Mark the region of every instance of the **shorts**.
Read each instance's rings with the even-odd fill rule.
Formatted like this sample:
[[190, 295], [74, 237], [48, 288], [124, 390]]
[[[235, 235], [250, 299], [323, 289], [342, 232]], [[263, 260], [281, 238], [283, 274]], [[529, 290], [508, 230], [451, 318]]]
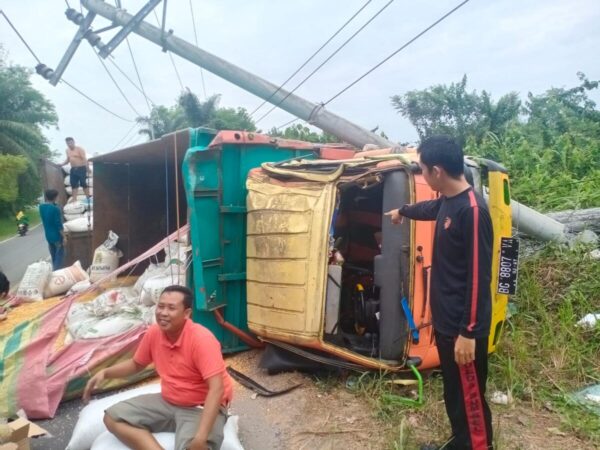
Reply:
[[80, 188], [78, 187], [86, 188], [88, 187], [87, 182], [87, 166], [79, 166], [77, 167], [71, 167], [70, 174], [70, 183], [72, 188]]
[[[118, 403], [107, 409], [105, 413], [117, 422], [125, 422], [135, 427], [142, 428], [154, 433], [159, 432], [175, 432], [175, 450], [185, 450], [196, 435], [203, 409], [196, 407], [183, 407], [173, 405], [165, 401], [160, 393], [141, 395]], [[223, 440], [223, 431], [227, 417], [226, 409], [221, 408], [209, 435], [208, 446], [209, 450], [219, 450]]]

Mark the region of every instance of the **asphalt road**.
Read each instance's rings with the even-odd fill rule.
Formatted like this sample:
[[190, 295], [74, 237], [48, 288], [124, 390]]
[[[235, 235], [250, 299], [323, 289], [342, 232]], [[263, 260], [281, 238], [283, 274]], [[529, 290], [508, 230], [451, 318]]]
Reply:
[[0, 268], [8, 278], [11, 284], [11, 291], [13, 291], [23, 276], [28, 265], [41, 259], [49, 259], [49, 250], [44, 236], [43, 227], [40, 225], [30, 229], [26, 236], [20, 237], [17, 235], [0, 243]]

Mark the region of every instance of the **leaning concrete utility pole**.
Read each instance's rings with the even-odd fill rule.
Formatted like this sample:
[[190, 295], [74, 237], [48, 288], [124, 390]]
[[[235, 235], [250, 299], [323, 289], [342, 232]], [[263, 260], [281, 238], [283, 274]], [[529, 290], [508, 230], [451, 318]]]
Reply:
[[[310, 102], [283, 89], [253, 74], [191, 44], [184, 40], [175, 36], [170, 32], [165, 33], [161, 29], [140, 20], [136, 27], [131, 25], [134, 16], [123, 10], [115, 8], [101, 0], [82, 0], [83, 6], [91, 12], [110, 20], [116, 25], [127, 27], [133, 32], [171, 52], [201, 67], [255, 95], [308, 122], [325, 131], [335, 135], [341, 139], [361, 149], [366, 144], [374, 144], [381, 147], [398, 147], [398, 145], [343, 118], [327, 110], [321, 105]], [[100, 56], [104, 54], [101, 47]]]
[[[380, 147], [400, 147], [400, 146], [341, 117], [325, 109], [323, 105], [313, 103], [280, 88], [276, 85], [201, 49], [173, 35], [172, 31], [166, 32], [143, 21], [143, 19], [159, 1], [149, 0], [137, 14], [132, 15], [121, 9], [116, 8], [100, 0], [80, 0], [84, 7], [88, 9], [91, 15], [96, 14], [112, 21], [112, 27], [119, 26], [124, 28], [107, 44], [102, 44], [98, 34], [90, 32], [86, 35], [86, 39], [99, 48], [101, 56], [108, 55], [131, 31], [171, 52], [217, 75], [321, 129], [334, 135], [359, 148], [367, 144], [374, 144]], [[513, 223], [515, 227], [541, 240], [568, 241], [571, 237], [564, 225], [513, 200]]]

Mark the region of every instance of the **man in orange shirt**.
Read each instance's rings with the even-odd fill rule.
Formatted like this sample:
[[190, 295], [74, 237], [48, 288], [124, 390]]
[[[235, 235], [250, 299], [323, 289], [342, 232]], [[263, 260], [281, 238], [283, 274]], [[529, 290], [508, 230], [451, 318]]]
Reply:
[[105, 411], [104, 421], [109, 431], [132, 449], [147, 450], [162, 449], [151, 433], [165, 431], [176, 432], [176, 450], [219, 450], [223, 439], [223, 430], [227, 415], [226, 409], [232, 398], [233, 384], [226, 370], [219, 342], [208, 329], [190, 320], [193, 295], [188, 288], [181, 286], [169, 286], [163, 290], [156, 308], [156, 323], [148, 329], [132, 359], [100, 371], [88, 381], [84, 393], [84, 401], [88, 401], [94, 388], [107, 378], [122, 378], [135, 374], [153, 362], [161, 381], [161, 393], [142, 395], [116, 404]]

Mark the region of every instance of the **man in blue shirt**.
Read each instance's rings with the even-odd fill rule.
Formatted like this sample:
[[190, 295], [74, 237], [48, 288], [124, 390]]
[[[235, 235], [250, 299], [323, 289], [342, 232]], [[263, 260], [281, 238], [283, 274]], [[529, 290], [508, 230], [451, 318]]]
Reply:
[[53, 270], [61, 269], [63, 265], [64, 251], [64, 244], [66, 240], [66, 236], [63, 231], [62, 216], [60, 208], [55, 203], [58, 193], [55, 189], [50, 189], [45, 191], [45, 195], [46, 203], [39, 205], [40, 215], [44, 229], [46, 239], [48, 243], [52, 262]]

